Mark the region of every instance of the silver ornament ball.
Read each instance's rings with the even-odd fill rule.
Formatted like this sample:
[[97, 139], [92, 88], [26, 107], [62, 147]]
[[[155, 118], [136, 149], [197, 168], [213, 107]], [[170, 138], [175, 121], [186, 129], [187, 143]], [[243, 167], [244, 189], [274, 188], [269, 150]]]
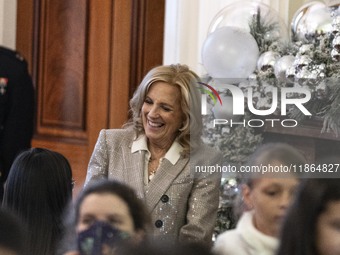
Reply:
[[311, 36], [314, 37], [319, 34], [323, 34], [331, 32], [333, 19], [332, 20], [331, 14], [328, 8], [323, 2], [312, 1], [305, 4], [298, 9], [293, 16], [291, 26], [293, 34], [296, 35], [297, 39], [303, 41], [308, 40]]
[[286, 55], [277, 60], [275, 64], [274, 69], [275, 76], [279, 81], [284, 82], [288, 82], [291, 80], [289, 79], [288, 79], [286, 75], [289, 68], [292, 67], [295, 59], [295, 57], [291, 55]]
[[274, 68], [274, 66], [276, 62], [280, 57], [279, 53], [271, 51], [267, 51], [267, 52], [262, 53], [259, 58], [257, 62], [257, 69], [263, 71], [265, 71], [269, 69], [270, 68]]
[[340, 49], [340, 35], [336, 35], [333, 40], [332, 43], [333, 48], [337, 50], [338, 52]]
[[332, 60], [336, 62], [339, 62], [340, 58], [340, 54], [339, 51], [338, 51], [334, 48], [333, 50], [332, 48], [331, 54]]

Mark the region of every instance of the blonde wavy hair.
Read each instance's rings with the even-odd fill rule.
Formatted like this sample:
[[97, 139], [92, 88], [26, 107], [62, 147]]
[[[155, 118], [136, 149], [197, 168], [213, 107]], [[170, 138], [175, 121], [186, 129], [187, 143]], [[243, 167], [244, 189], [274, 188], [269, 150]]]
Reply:
[[144, 134], [144, 129], [141, 114], [141, 110], [147, 94], [152, 84], [159, 82], [164, 82], [170, 85], [179, 87], [181, 94], [181, 108], [185, 117], [181, 127], [178, 131], [177, 140], [184, 147], [183, 156], [188, 156], [190, 152], [196, 150], [201, 143], [202, 122], [201, 111], [201, 95], [198, 88], [200, 79], [197, 74], [192, 71], [186, 65], [176, 64], [168, 65], [158, 66], [150, 70], [141, 82], [130, 101], [130, 108], [131, 118], [124, 126], [125, 128], [132, 127], [136, 131], [137, 135]]

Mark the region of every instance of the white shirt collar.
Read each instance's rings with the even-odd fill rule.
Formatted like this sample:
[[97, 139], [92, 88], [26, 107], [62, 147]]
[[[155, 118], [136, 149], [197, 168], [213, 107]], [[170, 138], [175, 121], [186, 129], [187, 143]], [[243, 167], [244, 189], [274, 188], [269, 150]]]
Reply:
[[[181, 154], [182, 150], [183, 152], [183, 147], [179, 144], [177, 140], [175, 140], [167, 152], [164, 157], [165, 158], [170, 161], [174, 166], [180, 158]], [[135, 153], [135, 152], [144, 150], [148, 152], [148, 155], [150, 155], [150, 151], [148, 150], [147, 143], [147, 139], [145, 135], [140, 135], [137, 139], [133, 141], [131, 148], [131, 153]]]
[[145, 135], [139, 135], [136, 140], [133, 141], [131, 148], [131, 153], [135, 153], [135, 152], [144, 150], [149, 152], [147, 145], [147, 140]]

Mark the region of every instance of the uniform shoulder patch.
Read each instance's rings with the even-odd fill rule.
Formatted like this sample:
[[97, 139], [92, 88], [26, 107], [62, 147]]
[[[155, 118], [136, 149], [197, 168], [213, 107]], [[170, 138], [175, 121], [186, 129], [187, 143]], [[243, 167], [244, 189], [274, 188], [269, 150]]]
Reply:
[[8, 48], [1, 46], [0, 47], [0, 54], [4, 55], [8, 57], [16, 59], [21, 62], [24, 62], [25, 60], [23, 56], [18, 52]]

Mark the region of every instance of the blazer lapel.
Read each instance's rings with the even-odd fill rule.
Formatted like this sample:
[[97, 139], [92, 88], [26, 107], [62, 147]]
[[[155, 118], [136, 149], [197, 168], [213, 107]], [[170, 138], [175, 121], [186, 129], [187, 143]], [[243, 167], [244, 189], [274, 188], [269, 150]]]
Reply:
[[173, 166], [168, 160], [164, 159], [161, 164], [160, 167], [154, 177], [150, 182], [148, 187], [145, 192], [147, 206], [150, 212], [154, 209], [157, 204], [162, 196], [166, 191], [175, 179], [181, 172], [188, 162], [188, 158], [180, 158], [178, 162]]
[[125, 151], [124, 156], [123, 154], [125, 164], [124, 171], [124, 180], [125, 178], [127, 184], [132, 187], [140, 198], [144, 199], [145, 195], [144, 190], [144, 167], [145, 151], [141, 151], [137, 152], [131, 154], [131, 148], [129, 148], [129, 151]]

